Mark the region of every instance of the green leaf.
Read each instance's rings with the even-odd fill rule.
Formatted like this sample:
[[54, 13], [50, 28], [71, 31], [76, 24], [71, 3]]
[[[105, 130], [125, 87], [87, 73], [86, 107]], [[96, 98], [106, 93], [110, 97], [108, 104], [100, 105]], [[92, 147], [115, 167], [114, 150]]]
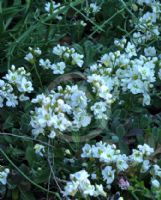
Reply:
[[121, 110], [120, 109], [116, 109], [112, 114], [112, 117], [115, 118], [119, 118], [119, 117], [121, 114]]
[[125, 141], [121, 140], [119, 142], [119, 147], [121, 151], [121, 153], [129, 154], [127, 153], [129, 153], [129, 149], [127, 143], [126, 145]]
[[27, 147], [25, 157], [28, 162], [30, 166], [32, 166], [35, 160], [35, 153], [32, 146], [28, 146], [30, 147]]
[[46, 167], [42, 169], [42, 170], [38, 172], [36, 176], [34, 177], [34, 181], [38, 184], [44, 183], [48, 181], [48, 179], [50, 172], [49, 168], [46, 166]]
[[4, 123], [3, 128], [6, 129], [12, 128], [14, 123], [13, 124], [13, 120], [12, 116], [8, 116]]
[[117, 128], [116, 126], [116, 132], [117, 136], [119, 136], [121, 138], [126, 135], [126, 131], [123, 125], [120, 124]]
[[30, 115], [25, 113], [21, 116], [20, 125], [21, 123], [21, 128], [23, 133], [28, 133], [30, 130], [31, 129], [30, 124]]
[[72, 136], [72, 138], [73, 142], [78, 143], [80, 142], [80, 137], [77, 133], [73, 133]]

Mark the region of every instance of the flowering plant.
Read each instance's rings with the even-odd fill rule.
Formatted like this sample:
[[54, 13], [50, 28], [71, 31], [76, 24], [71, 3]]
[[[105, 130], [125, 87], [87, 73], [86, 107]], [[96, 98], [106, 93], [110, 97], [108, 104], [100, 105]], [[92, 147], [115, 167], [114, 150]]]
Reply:
[[114, 200], [161, 199], [161, 112], [161, 95], [160, 91], [161, 79], [160, 25], [161, 21], [161, 4], [159, 0], [93, 0], [31, 1], [3, 0], [0, 4], [0, 39], [1, 45], [0, 76], [0, 199], [26, 200], [45, 199], [49, 200], [62, 199], [102, 199]]

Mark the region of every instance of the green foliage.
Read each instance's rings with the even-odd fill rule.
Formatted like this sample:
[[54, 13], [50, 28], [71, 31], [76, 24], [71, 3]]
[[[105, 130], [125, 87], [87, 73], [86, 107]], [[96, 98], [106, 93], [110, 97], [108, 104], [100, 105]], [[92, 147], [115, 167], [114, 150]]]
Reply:
[[[160, 86], [158, 86], [153, 97], [151, 106], [143, 108], [137, 100], [128, 94], [122, 94], [126, 105], [113, 104], [111, 116], [108, 120], [98, 120], [92, 121], [91, 125], [86, 129], [82, 129], [78, 132], [74, 132], [70, 135], [66, 133], [70, 138], [70, 142], [64, 137], [60, 135], [57, 140], [51, 140], [42, 135], [41, 141], [31, 136], [30, 115], [33, 106], [31, 102], [23, 102], [16, 108], [0, 108], [0, 165], [9, 166], [11, 169], [7, 188], [0, 185], [0, 196], [6, 200], [30, 200], [43, 199], [52, 200], [61, 199], [60, 193], [68, 176], [82, 165], [79, 160], [82, 144], [91, 140], [93, 143], [101, 139], [109, 143], [116, 143], [123, 153], [129, 154], [133, 148], [140, 144], [147, 143], [158, 150], [154, 162], [161, 163], [159, 147], [161, 143], [161, 121]], [[52, 89], [60, 83], [64, 84], [76, 81], [86, 91], [90, 90], [89, 86], [83, 82], [85, 78], [82, 74], [82, 68], [79, 73], [71, 67], [68, 68], [68, 73], [59, 77], [37, 67], [39, 63], [35, 63], [37, 71], [23, 59], [28, 51], [28, 47], [40, 47], [43, 52], [43, 57], [47, 56], [51, 59], [51, 54], [50, 50], [54, 45], [63, 44], [71, 46], [84, 55], [85, 61], [84, 67], [86, 68], [98, 60], [103, 53], [111, 51], [114, 48], [112, 44], [115, 38], [120, 38], [123, 36], [130, 37], [132, 33], [128, 19], [135, 19], [132, 8], [132, 1], [112, 0], [96, 0], [102, 7], [95, 17], [84, 13], [86, 5], [93, 1], [86, 0], [69, 0], [60, 1], [65, 5], [61, 14], [64, 16], [62, 21], [56, 20], [55, 14], [48, 16], [44, 10], [44, 3], [47, 1], [33, 0], [0, 0], [0, 73], [1, 77], [5, 74], [11, 65], [14, 64], [18, 67], [23, 66], [30, 72], [34, 83], [35, 94], [31, 94], [31, 98], [38, 93]], [[129, 200], [148, 199], [152, 199], [161, 200], [161, 195], [160, 190], [155, 197], [149, 186], [145, 186], [143, 182], [137, 182], [134, 176], [132, 180], [133, 184], [130, 188], [127, 198], [131, 195]], [[48, 153], [45, 157], [41, 158], [36, 155], [34, 149], [35, 142], [39, 143], [44, 145]], [[152, 44], [158, 43], [158, 53], [160, 50], [160, 35], [158, 38], [153, 40]], [[64, 157], [69, 159], [74, 158], [75, 165], [69, 162], [64, 164]], [[82, 20], [87, 24], [86, 27], [79, 25]], [[65, 153], [66, 149], [70, 150], [70, 155]], [[92, 95], [88, 91], [88, 95], [92, 98]], [[82, 138], [88, 134], [86, 139]], [[42, 87], [39, 83], [42, 82]]]

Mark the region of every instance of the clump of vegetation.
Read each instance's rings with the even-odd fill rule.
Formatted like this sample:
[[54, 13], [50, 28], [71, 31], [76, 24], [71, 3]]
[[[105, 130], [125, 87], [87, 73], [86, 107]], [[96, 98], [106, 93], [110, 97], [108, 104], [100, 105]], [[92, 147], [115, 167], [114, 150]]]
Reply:
[[75, 0], [49, 1], [27, 0], [1, 0], [0, 5], [0, 120], [0, 199], [26, 200], [85, 199], [131, 200], [146, 199], [161, 200], [161, 92], [161, 55], [160, 42], [161, 4], [159, 0]]

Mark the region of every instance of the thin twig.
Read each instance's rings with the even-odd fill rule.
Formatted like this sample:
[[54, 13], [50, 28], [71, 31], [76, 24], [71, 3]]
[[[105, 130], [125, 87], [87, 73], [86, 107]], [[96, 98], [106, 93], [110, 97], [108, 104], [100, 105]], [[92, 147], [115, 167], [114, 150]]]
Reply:
[[49, 191], [36, 183], [32, 180], [25, 174], [23, 174], [25, 173], [21, 171], [13, 162], [1, 148], [0, 147], [0, 151], [7, 160], [20, 174], [27, 180], [32, 184], [38, 188], [45, 192], [49, 192], [49, 193], [54, 195], [55, 193], [51, 191]]

